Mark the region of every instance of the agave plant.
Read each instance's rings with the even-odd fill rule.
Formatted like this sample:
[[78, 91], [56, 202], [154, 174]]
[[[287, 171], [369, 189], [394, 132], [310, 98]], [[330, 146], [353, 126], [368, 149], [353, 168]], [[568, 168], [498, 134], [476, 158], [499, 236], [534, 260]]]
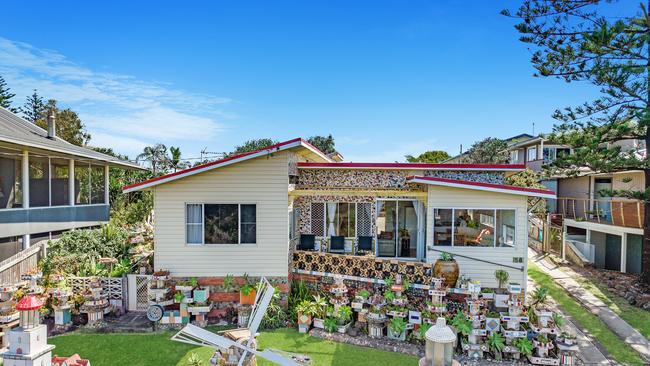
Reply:
[[486, 338], [486, 342], [489, 348], [493, 353], [496, 360], [501, 360], [502, 356], [502, 351], [505, 346], [505, 339], [502, 334], [497, 332], [493, 332]]
[[498, 282], [498, 286], [500, 289], [504, 287], [504, 283], [505, 285], [509, 279], [509, 273], [506, 271], [501, 269], [497, 269], [494, 273], [495, 278]]
[[534, 347], [532, 342], [527, 338], [516, 338], [513, 342], [513, 344], [522, 355], [527, 356], [528, 356], [532, 355]]
[[534, 291], [532, 295], [533, 301], [533, 305], [538, 305], [544, 304], [547, 300], [548, 292], [549, 292], [548, 288], [544, 287], [539, 287], [534, 290]]

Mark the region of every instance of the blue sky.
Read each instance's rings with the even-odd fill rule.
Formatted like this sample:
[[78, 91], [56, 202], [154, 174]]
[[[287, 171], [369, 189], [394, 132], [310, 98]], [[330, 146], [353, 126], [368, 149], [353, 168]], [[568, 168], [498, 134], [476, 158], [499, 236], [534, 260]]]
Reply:
[[505, 5], [514, 8], [518, 2], [472, 1], [343, 1], [172, 1], [66, 1], [9, 1], [3, 3], [3, 26], [0, 30], [0, 71], [16, 94], [15, 104], [22, 104], [32, 88], [78, 111], [93, 136], [91, 145], [108, 146], [133, 157], [145, 146], [157, 142], [181, 147], [185, 157], [196, 157], [204, 146], [210, 151], [228, 151], [247, 138], [270, 137], [278, 140], [332, 133], [346, 161], [403, 161], [403, 156], [437, 148], [456, 154], [460, 144], [466, 146], [487, 136], [504, 137], [532, 131], [532, 123], [536, 122], [536, 132], [549, 132], [553, 126], [551, 115], [555, 108], [582, 103], [595, 93], [589, 86], [533, 77], [527, 47], [518, 41], [513, 21], [498, 14]]

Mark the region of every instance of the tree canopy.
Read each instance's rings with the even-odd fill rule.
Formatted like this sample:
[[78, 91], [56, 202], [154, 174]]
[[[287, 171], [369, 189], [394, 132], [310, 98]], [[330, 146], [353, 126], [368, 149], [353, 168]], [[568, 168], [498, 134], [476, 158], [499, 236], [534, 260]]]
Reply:
[[43, 97], [39, 95], [36, 89], [34, 89], [33, 94], [27, 97], [25, 103], [19, 110], [27, 121], [34, 123], [39, 119], [44, 118], [47, 108], [45, 103]]
[[330, 133], [328, 136], [313, 136], [308, 139], [308, 142], [326, 154], [331, 154], [336, 152], [334, 139]]
[[451, 157], [447, 152], [440, 150], [430, 150], [432, 151], [427, 151], [417, 156], [407, 155], [406, 154], [405, 159], [410, 163], [439, 163], [448, 159]]
[[474, 143], [467, 152], [465, 160], [467, 163], [480, 164], [500, 164], [507, 163], [509, 159], [509, 155], [507, 151], [507, 143], [505, 140], [489, 137]]
[[531, 62], [536, 71], [536, 76], [558, 78], [569, 83], [578, 82], [590, 83], [600, 90], [600, 95], [577, 106], [570, 106], [556, 110], [553, 116], [557, 121], [550, 139], [554, 143], [570, 145], [575, 153], [561, 156], [552, 164], [551, 169], [571, 173], [582, 167], [587, 167], [596, 172], [609, 172], [642, 169], [645, 175], [645, 186], [643, 191], [632, 192], [627, 190], [608, 192], [613, 195], [641, 198], [645, 204], [643, 264], [644, 271], [642, 277], [645, 283], [650, 284], [650, 166], [645, 148], [650, 144], [650, 101], [648, 92], [650, 76], [650, 21], [647, 5], [642, 3], [635, 7], [629, 2], [586, 0], [526, 0], [514, 13], [504, 9], [503, 14], [521, 21], [514, 27], [521, 33], [520, 40], [530, 46], [532, 53]]
[[11, 89], [8, 86], [6, 82], [2, 76], [0, 76], [0, 106], [9, 110], [17, 114], [17, 109], [12, 106], [11, 99], [16, 95], [10, 92]]
[[234, 151], [231, 154], [231, 155], [254, 151], [258, 150], [265, 147], [273, 145], [278, 143], [277, 141], [269, 138], [260, 138], [258, 139], [253, 139], [245, 141], [242, 145], [236, 146]]
[[69, 108], [61, 110], [58, 108], [56, 100], [50, 99], [45, 106], [44, 110], [39, 118], [34, 123], [47, 131], [47, 114], [51, 111], [55, 113], [56, 121], [56, 136], [68, 142], [78, 146], [85, 146], [90, 140], [91, 136], [86, 130], [85, 126], [79, 117], [78, 114]]

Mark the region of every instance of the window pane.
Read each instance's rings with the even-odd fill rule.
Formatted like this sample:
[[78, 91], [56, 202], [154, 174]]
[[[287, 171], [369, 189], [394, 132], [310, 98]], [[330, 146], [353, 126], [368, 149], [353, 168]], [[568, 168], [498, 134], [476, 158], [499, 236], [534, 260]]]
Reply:
[[388, 201], [378, 200], [377, 203], [377, 219], [376, 223], [377, 227], [377, 233], [378, 255], [384, 257], [396, 257], [397, 229], [397, 201]]
[[204, 204], [205, 226], [204, 230], [205, 234], [205, 244], [238, 244], [238, 204]]
[[497, 210], [496, 231], [497, 229], [497, 246], [501, 247], [506, 246], [510, 247], [514, 246], [515, 242], [515, 237], [516, 219], [515, 210]]
[[443, 246], [452, 246], [452, 209], [434, 209], [434, 245]]
[[22, 203], [21, 180], [21, 160], [18, 156], [13, 156], [9, 151], [5, 152], [0, 149], [0, 209], [21, 207]]
[[68, 190], [69, 167], [67, 162], [62, 160], [58, 161], [53, 160], [51, 164], [52, 174], [51, 184], [52, 200], [52, 205], [54, 206], [69, 205], [69, 188]]
[[250, 204], [241, 204], [241, 244], [252, 244], [256, 243], [256, 205]]
[[333, 202], [329, 202], [325, 204], [326, 216], [326, 232], [327, 236], [337, 236], [339, 231], [339, 219], [340, 211], [337, 203]]
[[201, 244], [203, 241], [203, 228], [202, 230], [203, 223], [203, 219], [202, 204], [188, 204], [186, 207], [186, 218], [187, 222], [186, 227], [186, 236], [188, 244]]
[[40, 207], [49, 206], [49, 164], [47, 158], [30, 157], [29, 168], [29, 201], [30, 207]]
[[354, 203], [350, 203], [351, 204], [348, 204], [349, 208], [348, 213], [348, 236], [351, 237], [355, 237], [356, 235], [356, 214], [355, 205]]
[[105, 203], [105, 186], [104, 171], [104, 167], [100, 166], [92, 166], [91, 173], [91, 203], [96, 204], [100, 204]]
[[473, 246], [494, 247], [494, 210], [474, 209], [456, 209], [454, 212], [454, 246]]
[[89, 165], [80, 163], [79, 163], [74, 166], [75, 178], [75, 204], [88, 204], [90, 199], [90, 185], [89, 187], [90, 182]]
[[338, 225], [336, 235], [344, 236], [347, 237], [351, 236], [349, 230], [349, 203], [339, 203], [337, 212], [338, 214]]
[[324, 203], [320, 202], [311, 203], [311, 234], [318, 236], [324, 236], [325, 211], [325, 207]]

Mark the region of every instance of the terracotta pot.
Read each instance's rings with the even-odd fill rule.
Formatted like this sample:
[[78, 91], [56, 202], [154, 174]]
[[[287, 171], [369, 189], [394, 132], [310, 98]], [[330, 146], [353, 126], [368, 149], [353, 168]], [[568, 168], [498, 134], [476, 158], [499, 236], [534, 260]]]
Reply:
[[244, 295], [240, 290], [240, 304], [245, 305], [253, 305], [255, 301], [256, 294], [256, 290], [252, 290], [248, 295]]
[[434, 272], [434, 276], [440, 278], [444, 278], [444, 285], [450, 288], [455, 287], [459, 276], [459, 267], [456, 261], [446, 261], [436, 260], [433, 270]]

